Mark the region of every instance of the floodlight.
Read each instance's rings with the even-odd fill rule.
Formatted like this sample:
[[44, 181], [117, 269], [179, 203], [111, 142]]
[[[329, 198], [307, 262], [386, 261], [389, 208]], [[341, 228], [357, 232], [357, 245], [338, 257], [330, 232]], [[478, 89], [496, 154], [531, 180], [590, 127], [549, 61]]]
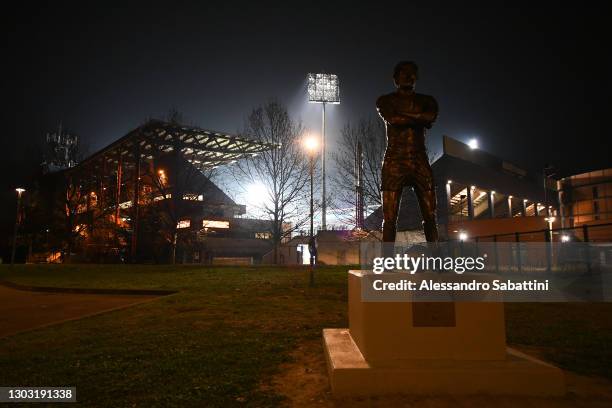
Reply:
[[339, 83], [338, 76], [334, 74], [316, 73], [310, 73], [307, 75], [308, 85], [308, 92], [309, 102], [314, 103], [321, 103], [338, 104], [340, 103], [339, 90]]
[[459, 236], [460, 241], [464, 241], [467, 240], [468, 236], [467, 233], [463, 232], [461, 232], [460, 231]]
[[303, 144], [306, 150], [310, 152], [315, 152], [319, 147], [319, 142], [317, 138], [313, 136], [308, 136], [310, 137], [306, 137], [303, 141]]
[[467, 143], [471, 150], [472, 149], [478, 149], [479, 145], [478, 140], [474, 138], [471, 139], [467, 142], [469, 143]]

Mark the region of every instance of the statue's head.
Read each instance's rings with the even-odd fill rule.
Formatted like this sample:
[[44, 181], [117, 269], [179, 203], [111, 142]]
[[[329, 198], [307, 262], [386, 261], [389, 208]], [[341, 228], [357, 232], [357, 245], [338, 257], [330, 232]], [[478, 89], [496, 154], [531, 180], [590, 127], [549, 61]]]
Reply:
[[414, 62], [410, 61], [401, 61], [395, 67], [393, 76], [396, 87], [400, 88], [409, 89], [414, 89], [416, 81], [418, 78], [418, 67]]

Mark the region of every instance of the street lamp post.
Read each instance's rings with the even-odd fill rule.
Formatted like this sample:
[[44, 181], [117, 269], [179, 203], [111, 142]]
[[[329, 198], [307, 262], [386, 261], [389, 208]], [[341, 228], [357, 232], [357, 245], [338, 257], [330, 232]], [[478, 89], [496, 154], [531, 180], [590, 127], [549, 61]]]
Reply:
[[549, 241], [550, 242], [554, 241], [553, 240], [553, 224], [556, 219], [556, 217], [552, 216], [548, 216], [550, 217], [546, 217], [545, 220], [548, 224], [548, 229], [547, 233]]
[[16, 217], [15, 221], [13, 238], [11, 256], [11, 266], [14, 265], [15, 254], [16, 250], [16, 241], [20, 219], [20, 213], [21, 201], [22, 195], [25, 190], [24, 188], [16, 188], [15, 190], [17, 193], [17, 202]]
[[554, 176], [554, 167], [550, 165], [546, 165], [543, 170], [543, 179], [544, 197], [545, 213], [547, 217], [549, 217], [553, 214], [550, 214], [549, 205], [547, 196], [548, 184], [548, 179], [553, 176]]
[[548, 224], [548, 231], [546, 231], [545, 239], [546, 241], [546, 249], [547, 271], [550, 272], [552, 266], [553, 234], [553, 224], [555, 220], [555, 216], [549, 216], [545, 218]]
[[318, 73], [309, 73], [307, 77], [308, 83], [308, 92], [309, 102], [314, 103], [322, 103], [322, 178], [321, 229], [326, 231], [326, 131], [326, 104], [340, 104], [339, 91], [339, 83], [338, 76], [334, 74]]
[[314, 137], [311, 136], [304, 139], [304, 146], [309, 155], [310, 165], [309, 169], [310, 175], [310, 225], [309, 244], [310, 264], [311, 268], [310, 273], [310, 286], [314, 286], [314, 268], [316, 252], [316, 243], [314, 237], [314, 159], [319, 146], [318, 140]]
[[[314, 217], [314, 203], [313, 190], [314, 168], [314, 157], [311, 153], [310, 158], [310, 235], [311, 239], [313, 237], [314, 229], [313, 221]], [[311, 255], [310, 259], [310, 263], [313, 264], [313, 258]]]

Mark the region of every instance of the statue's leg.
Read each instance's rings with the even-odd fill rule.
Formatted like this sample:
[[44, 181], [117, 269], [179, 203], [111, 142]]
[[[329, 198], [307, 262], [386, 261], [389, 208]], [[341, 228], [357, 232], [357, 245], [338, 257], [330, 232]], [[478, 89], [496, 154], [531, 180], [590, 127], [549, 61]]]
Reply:
[[436, 197], [433, 183], [426, 184], [417, 183], [414, 188], [419, 204], [423, 219], [423, 226], [424, 232], [427, 242], [438, 242], [438, 233], [436, 221]]
[[384, 191], [382, 192], [383, 206], [383, 242], [394, 242], [395, 240], [397, 224], [397, 219], [401, 197], [401, 191]]

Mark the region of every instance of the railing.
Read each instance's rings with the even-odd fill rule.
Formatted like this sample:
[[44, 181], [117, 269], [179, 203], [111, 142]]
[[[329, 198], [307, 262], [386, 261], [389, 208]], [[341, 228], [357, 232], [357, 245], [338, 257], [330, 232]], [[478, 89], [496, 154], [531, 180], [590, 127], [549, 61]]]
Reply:
[[543, 229], [521, 232], [498, 234], [479, 236], [470, 239], [476, 242], [572, 242], [612, 242], [612, 223], [604, 223], [602, 224], [584, 224], [580, 226], [574, 227]]
[[577, 227], [548, 229], [473, 237], [463, 241], [457, 240], [449, 240], [449, 247], [463, 256], [473, 256], [478, 253], [487, 253], [497, 273], [501, 270], [511, 270], [519, 272], [552, 271], [559, 272], [581, 270], [588, 273], [595, 271], [601, 272], [612, 270], [612, 223], [590, 225], [585, 224]]

